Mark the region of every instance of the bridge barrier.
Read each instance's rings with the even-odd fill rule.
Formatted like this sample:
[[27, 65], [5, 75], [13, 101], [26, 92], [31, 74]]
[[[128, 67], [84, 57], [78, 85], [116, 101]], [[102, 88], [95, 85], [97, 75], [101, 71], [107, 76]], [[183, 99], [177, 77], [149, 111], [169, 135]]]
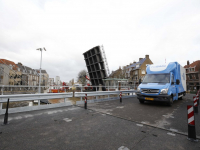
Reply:
[[[6, 95], [0, 95], [0, 115], [5, 113], [6, 109], [2, 109], [2, 104], [7, 102], [8, 97], [10, 100], [10, 102], [29, 101], [38, 100], [38, 105], [36, 106], [27, 106], [23, 107], [9, 108], [9, 113], [13, 113], [29, 111], [44, 109], [54, 108], [58, 107], [69, 106], [73, 105], [70, 101], [66, 101], [67, 98], [73, 97], [73, 92], [70, 92], [66, 93], [53, 93], [27, 94]], [[74, 96], [77, 97], [81, 97], [81, 101], [77, 101], [77, 104], [84, 104], [84, 102], [82, 99], [83, 96], [84, 98], [86, 93], [88, 97], [91, 96], [93, 96], [97, 98], [93, 100], [88, 100], [88, 103], [104, 101], [112, 100], [115, 99], [115, 100], [119, 98], [120, 97], [114, 97], [110, 98], [109, 95], [115, 95], [115, 94], [119, 95], [120, 92], [122, 92], [122, 94], [127, 94], [127, 96], [123, 96], [123, 98], [133, 97], [135, 96], [133, 93], [137, 92], [134, 90], [126, 90], [122, 91], [107, 91], [83, 92], [76, 92]], [[64, 99], [64, 103], [50, 104], [44, 105], [40, 105], [40, 100], [47, 99], [59, 99], [57, 98], [62, 98]], [[102, 96], [102, 95], [106, 96], [107, 94], [108, 98], [98, 99], [98, 96]], [[127, 93], [132, 93], [132, 95], [130, 94]]]

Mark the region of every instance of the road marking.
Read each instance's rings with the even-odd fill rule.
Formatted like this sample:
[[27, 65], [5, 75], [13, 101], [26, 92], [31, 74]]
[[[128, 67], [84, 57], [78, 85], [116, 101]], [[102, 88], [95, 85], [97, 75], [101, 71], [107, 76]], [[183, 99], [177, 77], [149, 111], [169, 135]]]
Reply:
[[170, 128], [171, 131], [178, 132], [178, 130], [176, 129]]
[[30, 114], [28, 114], [24, 116], [25, 118], [32, 117], [34, 116]]
[[13, 119], [18, 119], [16, 120], [21, 119], [23, 118], [20, 116], [18, 116]]
[[169, 132], [167, 134], [172, 136], [176, 136], [177, 135]]
[[175, 117], [171, 116], [173, 114], [170, 114], [166, 115], [162, 115], [163, 117], [168, 118], [173, 118]]
[[117, 149], [119, 150], [130, 150], [130, 149], [124, 146], [122, 146]]
[[144, 125], [142, 124], [135, 124], [138, 126], [142, 127]]
[[169, 118], [169, 116], [167, 115], [163, 115], [164, 117]]
[[77, 108], [70, 108], [67, 110], [75, 110], [79, 108]]
[[67, 122], [71, 122], [72, 120], [73, 119], [66, 118], [62, 119]]
[[120, 108], [121, 109], [125, 107], [123, 106], [119, 106], [115, 108]]
[[143, 121], [140, 123], [145, 124], [149, 124], [147, 122]]
[[49, 114], [53, 114], [58, 112], [56, 111], [51, 111], [47, 112]]

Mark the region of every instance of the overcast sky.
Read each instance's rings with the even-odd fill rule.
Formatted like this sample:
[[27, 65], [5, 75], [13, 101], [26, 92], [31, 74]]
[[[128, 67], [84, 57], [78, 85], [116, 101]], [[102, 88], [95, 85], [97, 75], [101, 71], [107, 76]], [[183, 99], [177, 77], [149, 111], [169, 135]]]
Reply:
[[40, 61], [41, 53], [35, 49], [45, 47], [47, 51], [44, 51], [42, 57], [42, 69], [46, 70], [50, 77], [60, 76], [61, 81], [68, 81], [73, 78], [76, 80], [79, 71], [86, 69], [83, 53], [92, 48], [98, 45], [103, 45], [107, 58], [110, 71], [118, 69], [120, 66], [124, 66], [145, 57], [148, 54], [153, 63], [165, 63], [165, 58], [167, 62], [175, 61], [179, 62], [182, 66], [186, 65], [187, 60], [192, 62], [200, 59], [200, 0], [194, 0], [131, 0], [0, 0], [0, 58], [10, 60], [16, 63], [20, 62], [24, 65], [34, 69], [38, 69], [40, 65]]

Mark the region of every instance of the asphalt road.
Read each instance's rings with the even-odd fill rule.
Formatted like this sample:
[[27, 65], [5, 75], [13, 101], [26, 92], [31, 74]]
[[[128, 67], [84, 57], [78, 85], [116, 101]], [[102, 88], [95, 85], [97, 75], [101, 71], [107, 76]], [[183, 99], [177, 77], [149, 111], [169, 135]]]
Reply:
[[[88, 108], [99, 112], [110, 114], [110, 115], [122, 118], [133, 121], [139, 123], [150, 125], [155, 127], [162, 128], [174, 131], [184, 133], [182, 134], [187, 134], [188, 130], [187, 121], [187, 105], [193, 105], [193, 98], [194, 94], [187, 94], [183, 99], [183, 100], [174, 101], [173, 105], [171, 107], [166, 105], [166, 103], [147, 101], [143, 104], [140, 104], [137, 98], [133, 98], [123, 99], [121, 104], [118, 99], [118, 101], [109, 101], [105, 102], [88, 104]], [[200, 136], [200, 111], [199, 109], [199, 113], [195, 115], [196, 129], [196, 133], [199, 138]], [[200, 105], [199, 108], [200, 110]]]
[[[173, 106], [170, 107], [160, 103], [150, 103], [140, 104], [136, 98], [123, 99], [123, 103], [119, 103], [119, 100], [88, 104], [89, 109], [85, 110], [84, 108], [76, 106], [65, 107], [52, 109], [20, 113], [13, 114], [9, 114], [9, 124], [4, 126], [0, 126], [0, 150], [9, 150], [14, 149], [18, 150], [37, 149], [48, 149], [91, 150], [117, 150], [134, 149], [138, 150], [142, 149], [146, 150], [153, 149], [165, 150], [169, 149], [182, 150], [187, 149], [200, 150], [200, 142], [195, 143], [187, 140], [187, 136], [172, 131], [177, 130], [182, 132], [186, 132], [187, 125], [186, 116], [187, 110], [185, 110], [187, 103], [191, 103], [189, 94], [184, 100], [175, 102]], [[199, 119], [196, 122], [197, 133], [199, 134]], [[3, 122], [4, 115], [0, 115], [0, 122]], [[175, 129], [170, 131], [170, 128]], [[166, 130], [161, 128], [166, 128]]]

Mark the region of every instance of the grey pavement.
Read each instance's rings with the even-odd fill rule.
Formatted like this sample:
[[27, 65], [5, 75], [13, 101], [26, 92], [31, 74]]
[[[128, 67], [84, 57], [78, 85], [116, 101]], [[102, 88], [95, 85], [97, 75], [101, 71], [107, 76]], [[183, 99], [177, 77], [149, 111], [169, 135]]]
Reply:
[[[180, 116], [182, 110], [189, 101], [186, 97], [183, 101], [178, 101], [171, 107], [169, 107], [159, 103], [150, 103], [140, 104], [136, 98], [131, 98], [129, 99], [123, 99], [123, 103], [121, 105], [118, 100], [113, 101], [89, 104], [87, 110], [81, 107], [75, 106], [71, 106], [59, 108], [44, 110], [12, 114], [9, 114], [9, 124], [4, 126], [0, 126], [0, 149], [4, 150], [21, 149], [19, 150], [30, 149], [48, 149], [91, 150], [99, 150], [138, 149], [155, 149], [164, 150], [171, 149], [182, 150], [187, 149], [200, 150], [200, 142], [195, 143], [187, 140], [187, 136], [172, 131], [160, 129], [161, 121], [165, 120], [162, 127], [167, 128], [165, 129], [172, 127], [181, 131], [185, 131], [185, 125], [182, 123], [184, 119], [176, 120], [181, 122], [180, 129], [176, 122], [173, 119]], [[3, 122], [4, 115], [0, 115], [0, 122]], [[155, 125], [155, 127], [146, 125], [144, 124]], [[175, 108], [178, 113], [173, 112]], [[174, 118], [167, 117], [172, 115]], [[196, 130], [199, 131], [199, 125]], [[163, 116], [163, 115], [171, 114], [167, 116]], [[166, 120], [168, 124], [164, 124]]]
[[[187, 94], [183, 99], [183, 100], [174, 101], [174, 103], [172, 107], [167, 106], [166, 103], [156, 102], [148, 102], [148, 101], [141, 105], [137, 99], [138, 98], [134, 98], [122, 99], [122, 103], [120, 103], [118, 99], [118, 101], [111, 101], [98, 103], [94, 103], [88, 104], [88, 108], [99, 112], [110, 114], [110, 115], [129, 120], [139, 123], [150, 125], [155, 127], [162, 128], [187, 134], [188, 130], [187, 121], [187, 105], [193, 105], [193, 99], [194, 94]], [[195, 114], [196, 128], [196, 133], [199, 138], [200, 136], [200, 111], [199, 109], [199, 114]], [[200, 105], [199, 108], [200, 110]]]

